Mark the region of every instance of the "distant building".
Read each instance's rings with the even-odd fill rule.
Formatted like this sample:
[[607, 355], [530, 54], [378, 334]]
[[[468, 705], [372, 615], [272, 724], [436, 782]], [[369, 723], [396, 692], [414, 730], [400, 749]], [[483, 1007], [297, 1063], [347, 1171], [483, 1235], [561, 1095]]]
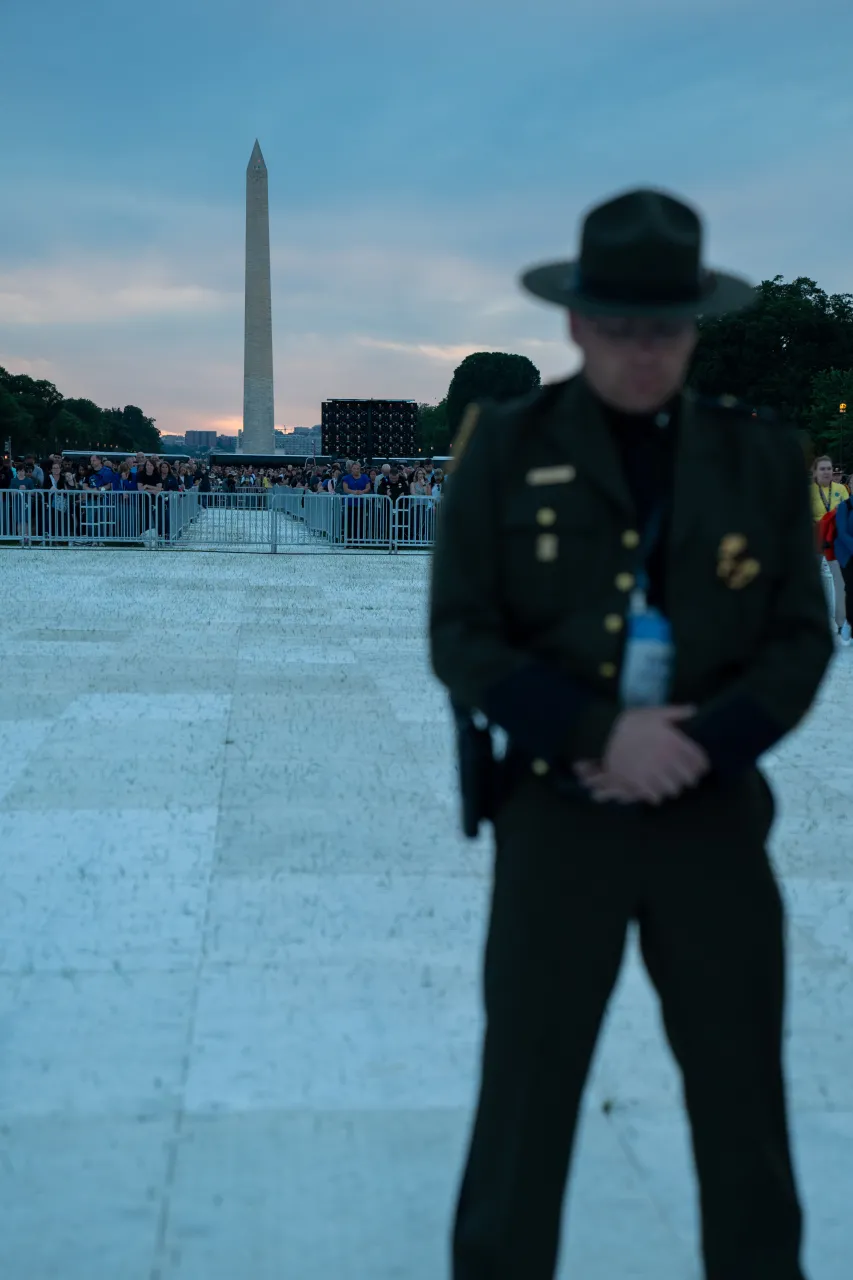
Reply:
[[185, 442], [188, 449], [205, 449], [209, 450], [215, 448], [217, 444], [217, 432], [210, 430], [188, 430], [185, 434]]
[[236, 452], [237, 444], [237, 437], [233, 435], [223, 435], [221, 434], [216, 437], [215, 446], [216, 450], [223, 452]]
[[291, 454], [307, 454], [313, 451], [320, 452], [322, 441], [322, 429], [319, 425], [311, 427], [294, 427], [287, 430], [275, 429], [275, 445], [276, 451]]

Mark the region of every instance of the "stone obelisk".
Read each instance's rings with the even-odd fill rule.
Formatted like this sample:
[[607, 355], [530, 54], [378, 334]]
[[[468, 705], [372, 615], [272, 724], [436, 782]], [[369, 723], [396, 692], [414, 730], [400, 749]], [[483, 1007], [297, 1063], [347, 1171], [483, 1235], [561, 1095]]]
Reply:
[[275, 447], [271, 304], [268, 174], [259, 144], [256, 139], [247, 168], [246, 198], [245, 316], [244, 339], [244, 383], [242, 452], [272, 454]]

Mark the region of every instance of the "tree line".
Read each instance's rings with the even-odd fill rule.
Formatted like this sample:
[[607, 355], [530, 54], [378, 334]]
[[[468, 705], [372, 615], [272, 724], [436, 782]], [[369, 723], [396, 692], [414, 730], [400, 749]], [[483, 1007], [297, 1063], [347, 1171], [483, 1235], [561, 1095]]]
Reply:
[[[756, 408], [769, 407], [801, 430], [806, 453], [830, 453], [841, 468], [853, 468], [853, 294], [828, 294], [805, 276], [788, 282], [779, 275], [758, 285], [755, 305], [743, 312], [699, 322], [700, 336], [689, 374], [689, 383], [700, 395], [733, 395]], [[467, 357], [454, 371], [446, 396], [436, 405], [419, 405], [419, 445], [427, 456], [447, 455], [467, 403], [482, 397], [501, 402], [532, 391], [542, 383], [539, 371], [527, 357], [497, 352], [478, 352]]]
[[46, 380], [36, 380], [24, 374], [13, 374], [0, 366], [0, 445], [10, 439], [15, 456], [30, 454], [42, 458], [65, 449], [161, 452], [160, 433], [153, 418], [146, 416], [138, 406], [130, 405], [120, 408], [102, 409], [89, 399], [64, 397], [54, 384]]
[[[801, 429], [806, 452], [831, 454], [840, 467], [853, 469], [853, 440], [847, 423], [853, 423], [853, 294], [828, 294], [805, 276], [788, 282], [777, 276], [758, 285], [755, 305], [746, 311], [699, 322], [700, 338], [690, 371], [689, 382], [701, 395], [733, 395], [757, 408], [767, 406]], [[11, 437], [16, 455], [31, 453], [43, 456], [66, 449], [162, 452], [161, 438], [154, 420], [136, 406], [102, 409], [89, 399], [65, 398], [52, 383], [0, 369], [0, 444]], [[447, 456], [467, 403], [484, 397], [501, 402], [526, 394], [541, 384], [540, 372], [528, 357], [504, 352], [474, 352], [454, 370], [446, 395], [437, 405], [419, 404], [417, 446], [425, 456]]]

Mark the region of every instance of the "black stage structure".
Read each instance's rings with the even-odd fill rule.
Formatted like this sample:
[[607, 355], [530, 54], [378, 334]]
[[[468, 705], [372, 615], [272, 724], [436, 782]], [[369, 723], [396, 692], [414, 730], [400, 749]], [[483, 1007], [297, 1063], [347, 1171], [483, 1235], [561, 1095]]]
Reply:
[[321, 411], [322, 451], [324, 455], [364, 459], [371, 466], [375, 459], [404, 458], [414, 456], [418, 413], [417, 401], [411, 400], [374, 399], [330, 399], [323, 402]]

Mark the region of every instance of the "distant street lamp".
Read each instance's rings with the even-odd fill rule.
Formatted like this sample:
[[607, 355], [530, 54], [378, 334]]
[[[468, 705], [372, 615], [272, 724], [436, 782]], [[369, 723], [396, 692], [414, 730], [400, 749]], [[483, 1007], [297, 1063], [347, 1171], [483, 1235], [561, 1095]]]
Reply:
[[843, 430], [844, 416], [847, 410], [847, 404], [843, 402], [839, 404], [839, 412], [842, 417], [839, 425], [840, 427], [839, 452], [840, 451], [839, 465], [843, 474]]

